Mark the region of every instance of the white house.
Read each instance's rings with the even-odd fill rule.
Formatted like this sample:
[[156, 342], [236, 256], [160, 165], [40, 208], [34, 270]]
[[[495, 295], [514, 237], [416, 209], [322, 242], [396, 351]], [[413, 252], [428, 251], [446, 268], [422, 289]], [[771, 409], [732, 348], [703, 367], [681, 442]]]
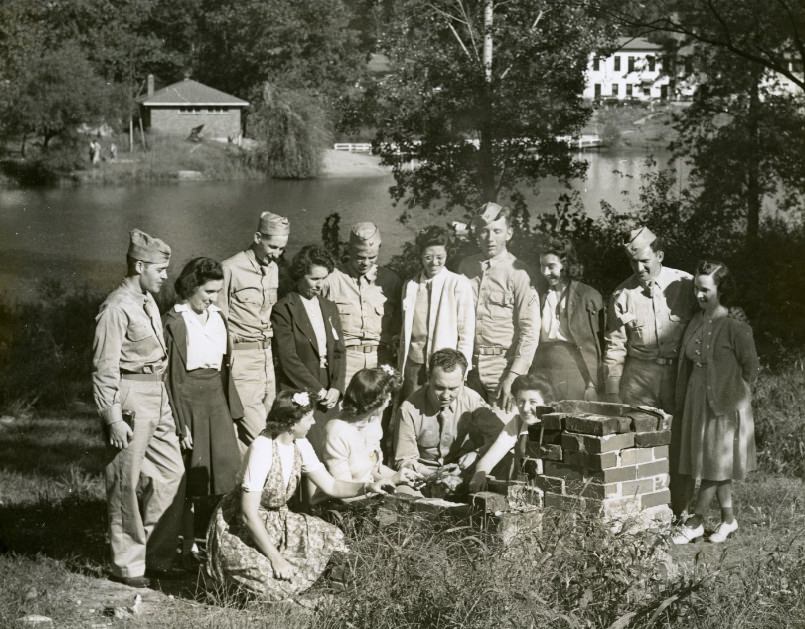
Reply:
[[608, 57], [602, 57], [592, 54], [589, 60], [583, 97], [592, 100], [609, 99], [650, 101], [648, 100], [669, 99], [670, 79], [663, 71], [663, 51], [662, 47], [643, 38], [619, 38], [619, 48]]

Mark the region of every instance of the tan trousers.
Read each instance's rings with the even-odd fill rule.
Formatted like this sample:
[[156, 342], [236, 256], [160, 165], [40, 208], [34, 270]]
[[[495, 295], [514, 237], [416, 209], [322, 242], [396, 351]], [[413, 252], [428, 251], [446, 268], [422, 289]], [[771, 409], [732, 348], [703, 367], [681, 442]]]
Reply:
[[[168, 567], [175, 557], [181, 523], [184, 495], [184, 468], [174, 421], [164, 385], [160, 382], [122, 379], [120, 392], [123, 409], [135, 411], [132, 439], [126, 448], [115, 453], [105, 470], [109, 532], [114, 575], [122, 577], [142, 576], [146, 568], [157, 569]], [[141, 496], [142, 513], [138, 504], [138, 492]]]
[[369, 353], [365, 353], [354, 348], [347, 346], [345, 354], [345, 376], [344, 381], [337, 384], [337, 386], [343, 395], [354, 374], [365, 368], [376, 368], [378, 365], [378, 356], [377, 349]]
[[264, 349], [253, 349], [233, 350], [230, 356], [230, 368], [232, 377], [244, 410], [244, 417], [236, 421], [236, 430], [242, 453], [246, 450], [251, 443], [265, 428], [267, 415], [273, 403], [276, 393], [275, 375], [271, 347]]
[[474, 358], [474, 363], [472, 371], [467, 375], [467, 384], [481, 395], [489, 405], [497, 405], [498, 400], [496, 398], [497, 389], [509, 362], [505, 355], [480, 355]]

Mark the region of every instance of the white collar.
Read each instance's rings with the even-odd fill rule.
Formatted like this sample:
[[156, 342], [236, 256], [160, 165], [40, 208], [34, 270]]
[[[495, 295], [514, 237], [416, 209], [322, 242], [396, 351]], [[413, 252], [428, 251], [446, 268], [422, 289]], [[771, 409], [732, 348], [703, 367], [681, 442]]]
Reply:
[[[174, 310], [179, 313], [189, 312], [195, 314], [188, 304], [183, 302], [184, 303], [178, 303], [174, 305]], [[220, 308], [214, 304], [210, 304], [211, 305], [207, 307], [210, 312], [220, 312]]]

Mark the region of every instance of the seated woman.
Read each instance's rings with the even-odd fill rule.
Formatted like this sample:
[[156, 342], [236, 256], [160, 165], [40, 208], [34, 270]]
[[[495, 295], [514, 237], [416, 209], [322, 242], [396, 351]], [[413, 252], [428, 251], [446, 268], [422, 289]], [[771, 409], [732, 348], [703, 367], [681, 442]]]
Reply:
[[428, 358], [437, 349], [448, 348], [460, 351], [471, 365], [475, 328], [475, 300], [471, 283], [464, 275], [451, 272], [446, 267], [449, 235], [446, 229], [435, 225], [418, 232], [415, 242], [420, 262], [421, 271], [404, 285], [402, 296], [403, 323], [399, 351], [399, 366], [403, 379], [400, 402], [404, 401], [418, 388], [427, 382], [428, 368]]
[[550, 397], [550, 393], [544, 381], [540, 378], [532, 374], [516, 376], [512, 384], [511, 390], [518, 412], [506, 425], [500, 433], [495, 441], [478, 462], [469, 484], [469, 492], [482, 491], [486, 484], [486, 478], [504, 459], [509, 453], [514, 452], [514, 474], [519, 473], [517, 460], [525, 453], [520, 451], [520, 442], [527, 438], [529, 427], [540, 422], [538, 413]]
[[395, 485], [415, 480], [418, 475], [412, 470], [395, 471], [384, 464], [381, 448], [382, 434], [381, 420], [384, 410], [389, 406], [399, 387], [399, 380], [396, 373], [391, 367], [385, 365], [379, 368], [363, 369], [355, 374], [348, 386], [341, 404], [341, 414], [327, 423], [325, 429], [325, 441], [323, 461], [335, 479], [367, 482], [386, 480]]
[[241, 463], [241, 458], [234, 431], [233, 418], [243, 417], [242, 405], [227, 370], [227, 330], [225, 321], [215, 302], [223, 283], [223, 270], [216, 260], [200, 257], [192, 260], [183, 268], [175, 284], [178, 301], [163, 319], [168, 362], [165, 384], [184, 455], [186, 475], [186, 496], [183, 532], [183, 554], [186, 561], [197, 552], [194, 541], [196, 529], [203, 536], [213, 509], [219, 498], [234, 488]]
[[530, 372], [537, 374], [549, 384], [557, 400], [570, 399], [596, 400], [602, 361], [600, 337], [601, 322], [603, 315], [603, 301], [599, 291], [574, 279], [575, 253], [570, 242], [552, 240], [543, 246], [540, 252], [540, 270], [544, 283], [539, 289], [541, 300], [541, 318], [540, 339]]
[[324, 279], [334, 270], [334, 261], [328, 251], [316, 245], [309, 245], [302, 248], [293, 258], [290, 270], [291, 279], [295, 282], [295, 288], [273, 306], [271, 315], [277, 382], [280, 390], [310, 390], [315, 392], [316, 423], [310, 433], [309, 439], [318, 454], [322, 453], [324, 435], [323, 429], [329, 412], [335, 409], [342, 392], [336, 386], [343, 381], [345, 366], [345, 354], [338, 310], [334, 303], [320, 296]]
[[673, 544], [686, 544], [703, 536], [705, 519], [713, 496], [717, 497], [721, 512], [720, 524], [707, 540], [714, 543], [722, 543], [739, 528], [733, 512], [732, 483], [756, 468], [756, 456], [751, 398], [751, 388], [758, 373], [758, 360], [751, 327], [743, 319], [742, 310], [729, 308], [736, 290], [727, 266], [720, 261], [700, 261], [694, 276], [694, 293], [701, 310], [689, 323], [682, 340], [678, 370], [676, 402], [681, 422], [672, 434], [671, 461], [678, 461], [678, 474], [701, 481], [695, 512], [672, 539]]
[[305, 436], [314, 423], [313, 411], [316, 395], [310, 391], [280, 391], [268, 415], [265, 431], [255, 439], [247, 451], [240, 485], [225, 497], [213, 516], [207, 536], [208, 572], [219, 584], [240, 586], [269, 600], [282, 600], [309, 588], [323, 572], [332, 554], [346, 551], [343, 533], [336, 527], [310, 515], [288, 511], [286, 503], [295, 494], [302, 473], [329, 496], [344, 498], [374, 492], [381, 493], [387, 484], [383, 482], [354, 482], [334, 479], [319, 460]]

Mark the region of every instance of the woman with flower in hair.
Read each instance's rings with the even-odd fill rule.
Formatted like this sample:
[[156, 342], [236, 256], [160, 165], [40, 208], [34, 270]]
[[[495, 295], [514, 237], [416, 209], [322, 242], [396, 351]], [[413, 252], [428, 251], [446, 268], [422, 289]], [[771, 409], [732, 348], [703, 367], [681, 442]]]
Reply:
[[690, 489], [696, 479], [701, 481], [695, 512], [671, 540], [676, 544], [686, 544], [703, 536], [705, 519], [713, 497], [717, 497], [721, 513], [720, 524], [707, 540], [714, 543], [722, 543], [739, 528], [734, 516], [732, 498], [732, 483], [756, 468], [754, 425], [751, 403], [751, 388], [758, 372], [758, 359], [752, 332], [741, 310], [733, 307], [731, 300], [736, 292], [731, 275], [726, 265], [717, 261], [704, 260], [698, 264], [694, 277], [694, 294], [701, 310], [689, 323], [682, 340], [677, 382], [676, 407], [681, 419], [679, 429], [672, 432], [671, 461], [678, 461], [678, 473], [690, 479]]
[[326, 438], [323, 459], [330, 473], [337, 479], [367, 482], [386, 480], [396, 485], [415, 481], [418, 476], [413, 470], [395, 471], [383, 463], [381, 444], [383, 435], [381, 420], [384, 411], [389, 405], [399, 389], [400, 380], [396, 371], [387, 364], [377, 368], [362, 369], [355, 374], [347, 387], [341, 406], [341, 412], [338, 417], [330, 420], [325, 427]]
[[268, 415], [266, 428], [248, 448], [238, 486], [226, 496], [214, 514], [207, 536], [208, 572], [220, 584], [238, 586], [269, 600], [283, 600], [309, 588], [323, 572], [332, 554], [347, 551], [343, 534], [338, 528], [311, 515], [289, 511], [286, 504], [296, 491], [302, 473], [325, 493], [333, 497], [346, 498], [373, 492], [382, 493], [389, 484], [383, 481], [357, 482], [334, 479], [318, 459], [306, 436], [314, 421], [313, 414], [318, 392], [285, 390], [279, 393]]

